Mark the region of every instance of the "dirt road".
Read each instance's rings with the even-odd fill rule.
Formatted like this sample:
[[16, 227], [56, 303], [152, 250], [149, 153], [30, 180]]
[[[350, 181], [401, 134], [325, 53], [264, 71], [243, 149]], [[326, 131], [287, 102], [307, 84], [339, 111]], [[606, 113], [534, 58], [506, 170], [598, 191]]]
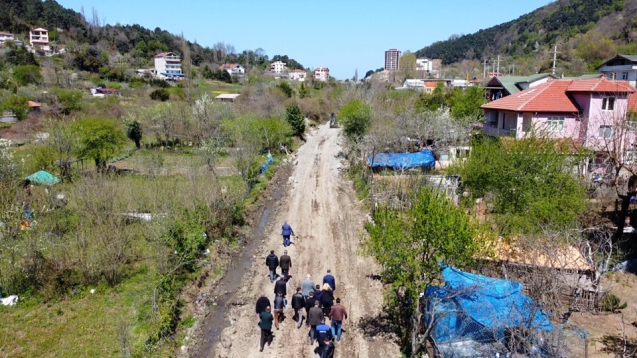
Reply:
[[381, 284], [369, 277], [379, 272], [378, 267], [370, 258], [358, 256], [357, 250], [365, 216], [359, 205], [352, 188], [352, 184], [340, 173], [341, 161], [337, 156], [341, 149], [340, 129], [330, 129], [328, 125], [323, 125], [308, 136], [307, 141], [298, 151], [294, 169], [289, 181], [289, 188], [268, 222], [261, 248], [257, 250], [254, 259], [243, 280], [244, 284], [229, 302], [226, 318], [231, 324], [223, 330], [209, 357], [313, 357], [316, 346], [309, 346], [308, 328], [297, 329], [292, 317], [292, 310], [290, 306], [286, 309], [286, 318], [279, 331], [274, 330], [275, 338], [271, 346], [265, 348], [263, 353], [258, 352], [260, 332], [254, 310], [254, 305], [261, 292], [273, 299], [273, 285], [269, 281], [265, 258], [272, 248], [279, 257], [284, 252], [279, 229], [286, 219], [295, 230], [296, 236], [292, 238], [293, 244], [287, 250], [292, 259], [291, 279], [288, 283], [288, 301], [292, 300], [291, 294], [307, 274], [311, 274], [315, 283], [321, 283], [327, 269], [331, 269], [337, 281], [336, 297], [340, 297], [350, 316], [344, 323], [344, 331], [342, 340], [336, 343], [336, 357], [400, 357], [397, 346], [386, 338], [365, 336], [359, 324], [363, 318], [376, 316], [381, 311], [382, 299]]

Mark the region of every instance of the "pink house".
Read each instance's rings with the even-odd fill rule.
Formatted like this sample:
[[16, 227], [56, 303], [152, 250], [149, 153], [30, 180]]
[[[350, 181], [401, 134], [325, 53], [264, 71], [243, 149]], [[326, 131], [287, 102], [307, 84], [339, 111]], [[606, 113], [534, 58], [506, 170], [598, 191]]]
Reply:
[[534, 132], [554, 138], [570, 138], [574, 142], [599, 152], [622, 152], [631, 151], [635, 148], [637, 129], [629, 118], [630, 112], [637, 112], [637, 91], [625, 81], [608, 80], [604, 77], [592, 79], [554, 80], [483, 105], [485, 114], [484, 133], [491, 136], [504, 136], [523, 138]]

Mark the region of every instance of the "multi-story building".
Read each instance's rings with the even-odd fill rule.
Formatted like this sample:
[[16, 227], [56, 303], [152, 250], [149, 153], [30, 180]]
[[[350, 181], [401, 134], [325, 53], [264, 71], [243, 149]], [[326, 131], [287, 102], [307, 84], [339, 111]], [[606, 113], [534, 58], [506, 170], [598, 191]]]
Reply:
[[319, 67], [314, 70], [314, 80], [325, 82], [329, 82], [329, 69], [327, 68]]
[[230, 75], [241, 76], [245, 73], [245, 70], [241, 65], [237, 64], [225, 64], [220, 66], [219, 65], [219, 70], [223, 70], [227, 71]]
[[289, 79], [292, 81], [296, 81], [303, 82], [305, 81], [306, 73], [304, 70], [299, 69], [295, 69], [289, 73]]
[[605, 62], [600, 66], [598, 68], [599, 73], [604, 74], [607, 78], [612, 79], [628, 81], [631, 86], [637, 87], [637, 56], [631, 55], [618, 55], [613, 58]]
[[0, 32], [0, 47], [4, 46], [4, 45], [6, 41], [14, 41], [14, 35], [10, 33], [4, 32]]
[[391, 49], [387, 51], [385, 51], [385, 62], [384, 69], [387, 70], [398, 70], [399, 68], [399, 60], [402, 52], [396, 49]]
[[154, 59], [155, 67], [155, 75], [161, 77], [183, 77], [181, 66], [181, 60], [178, 56], [171, 52], [162, 52], [164, 53], [157, 54]]
[[35, 28], [30, 31], [29, 36], [29, 42], [33, 48], [42, 51], [46, 51], [44, 52], [50, 51], [49, 42], [48, 30], [43, 28]]
[[285, 72], [286, 69], [287, 71], [287, 67], [286, 63], [279, 61], [277, 61], [270, 64], [270, 70], [271, 72], [279, 74]]
[[427, 58], [418, 58], [416, 61], [416, 70], [419, 71], [424, 71], [429, 72], [433, 71], [433, 62], [431, 59]]

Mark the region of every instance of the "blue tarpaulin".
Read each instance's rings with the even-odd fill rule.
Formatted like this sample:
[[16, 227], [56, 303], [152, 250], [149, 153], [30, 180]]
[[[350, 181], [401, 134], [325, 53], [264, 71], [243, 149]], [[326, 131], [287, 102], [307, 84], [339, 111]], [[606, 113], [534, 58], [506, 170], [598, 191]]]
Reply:
[[268, 158], [266, 162], [261, 165], [261, 169], [260, 170], [261, 174], [265, 173], [266, 172], [269, 165], [273, 162], [273, 158], [271, 154], [269, 152], [267, 158]]
[[60, 179], [49, 173], [45, 171], [39, 171], [27, 177], [26, 180], [27, 180], [34, 184], [38, 185], [42, 185], [51, 186], [56, 184], [60, 182]]
[[[436, 343], [473, 340], [480, 342], [496, 342], [504, 338], [506, 329], [518, 327], [523, 327], [535, 330], [550, 331], [554, 329], [547, 316], [532, 299], [523, 293], [521, 283], [502, 279], [497, 279], [468, 273], [447, 267], [442, 270], [446, 286], [439, 287], [435, 286], [427, 287], [425, 294], [427, 301], [427, 312], [433, 312], [436, 319], [435, 327], [432, 332], [432, 337]], [[432, 314], [426, 314], [426, 323], [430, 322]]]
[[435, 168], [435, 160], [431, 150], [422, 150], [422, 151], [411, 153], [379, 153], [369, 157], [367, 164], [373, 168], [391, 168], [395, 170], [402, 170], [414, 168]]

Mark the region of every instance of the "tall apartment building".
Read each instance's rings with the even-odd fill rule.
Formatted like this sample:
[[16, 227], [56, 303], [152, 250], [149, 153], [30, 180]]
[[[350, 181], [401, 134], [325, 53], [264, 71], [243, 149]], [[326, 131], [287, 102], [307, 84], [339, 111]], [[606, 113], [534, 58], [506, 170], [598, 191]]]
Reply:
[[175, 54], [171, 52], [164, 52], [155, 56], [154, 60], [155, 68], [155, 73], [157, 76], [172, 77], [181, 77], [182, 73], [181, 68], [181, 61], [179, 57]]
[[387, 51], [385, 51], [385, 64], [384, 69], [387, 70], [398, 70], [399, 68], [399, 61], [401, 53], [402, 52], [396, 49], [391, 49]]
[[287, 69], [287, 65], [281, 61], [277, 61], [270, 64], [270, 70], [271, 72], [279, 74], [283, 72]]
[[50, 51], [49, 43], [48, 30], [43, 28], [35, 28], [30, 31], [29, 36], [30, 43], [33, 48], [43, 51]]

